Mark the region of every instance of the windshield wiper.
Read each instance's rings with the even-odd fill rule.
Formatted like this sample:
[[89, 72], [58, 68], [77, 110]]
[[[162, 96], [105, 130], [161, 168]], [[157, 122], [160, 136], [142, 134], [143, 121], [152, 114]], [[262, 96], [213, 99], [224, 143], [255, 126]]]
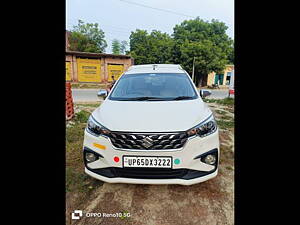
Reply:
[[144, 96], [144, 97], [127, 98], [123, 100], [123, 99], [121, 100], [126, 101], [143, 101], [150, 100], [148, 101], [155, 100], [167, 100], [163, 98], [153, 97]]
[[181, 100], [190, 99], [194, 99], [194, 97], [188, 96], [179, 96], [171, 100]]

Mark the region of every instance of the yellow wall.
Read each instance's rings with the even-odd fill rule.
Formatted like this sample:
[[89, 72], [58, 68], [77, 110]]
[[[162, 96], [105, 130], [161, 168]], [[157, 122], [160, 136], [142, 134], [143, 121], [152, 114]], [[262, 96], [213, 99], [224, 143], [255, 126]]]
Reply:
[[122, 65], [111, 65], [109, 64], [107, 68], [108, 68], [108, 80], [109, 82], [112, 81], [112, 76], [114, 76], [114, 80], [116, 80], [121, 76], [124, 71], [124, 66]]
[[230, 65], [226, 67], [224, 71], [224, 80], [223, 85], [226, 85], [226, 82], [227, 72], [232, 72], [233, 68], [233, 67], [234, 66]]
[[208, 74], [207, 83], [208, 86], [211, 86], [214, 82], [215, 76], [215, 72], [211, 72], [213, 73]]
[[70, 62], [66, 62], [66, 81], [71, 81], [71, 63]]
[[77, 62], [78, 80], [80, 82], [101, 82], [101, 72], [100, 74], [101, 68], [101, 60], [99, 59], [85, 59], [77, 58]]
[[[233, 70], [234, 66], [232, 65], [227, 65], [225, 69], [224, 70], [223, 75], [224, 73], [223, 84], [219, 84], [222, 85], [226, 85], [226, 82], [227, 72], [231, 72]], [[217, 73], [213, 72], [209, 74], [208, 73], [207, 85], [210, 86], [213, 84], [214, 84], [215, 78], [215, 74]]]
[[[87, 53], [87, 56], [80, 56], [76, 54], [71, 54], [66, 51], [65, 60], [66, 62], [70, 62], [70, 70], [71, 82], [83, 82], [100, 83], [104, 83], [108, 82], [108, 76], [109, 78], [108, 71], [109, 71], [108, 66], [111, 65], [115, 65], [120, 68], [113, 68], [114, 66], [110, 69], [111, 73], [116, 73], [112, 70], [119, 70], [119, 72], [117, 71], [116, 78], [118, 78], [120, 74], [124, 73], [133, 63], [133, 58], [118, 57], [102, 54], [103, 56], [100, 55], [96, 56], [92, 53], [90, 58]], [[85, 64], [89, 65], [94, 64], [96, 68], [81, 68]], [[111, 74], [110, 76], [110, 82], [111, 80]], [[68, 66], [66, 63], [66, 67]], [[86, 70], [85, 72], [82, 70]]]

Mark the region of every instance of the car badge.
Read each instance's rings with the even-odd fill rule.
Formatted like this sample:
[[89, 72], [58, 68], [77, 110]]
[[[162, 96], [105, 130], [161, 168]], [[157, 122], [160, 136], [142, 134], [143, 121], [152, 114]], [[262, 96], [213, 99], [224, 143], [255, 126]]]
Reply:
[[153, 144], [153, 140], [149, 137], [145, 137], [147, 138], [142, 139], [142, 143], [143, 141], [142, 145], [146, 148], [148, 148], [152, 146]]

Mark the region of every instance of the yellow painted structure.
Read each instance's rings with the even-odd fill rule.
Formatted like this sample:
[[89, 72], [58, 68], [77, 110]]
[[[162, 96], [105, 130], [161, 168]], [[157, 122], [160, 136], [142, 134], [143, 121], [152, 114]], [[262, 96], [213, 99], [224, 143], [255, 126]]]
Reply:
[[101, 60], [99, 59], [87, 59], [77, 58], [77, 63], [78, 81], [81, 82], [101, 82]]
[[124, 66], [122, 65], [114, 65], [108, 64], [107, 69], [108, 67], [108, 82], [109, 82], [113, 81], [112, 76], [114, 76], [114, 80], [116, 80], [123, 74], [124, 70]]
[[[223, 75], [224, 73], [223, 80], [222, 84], [219, 84], [219, 86], [229, 86], [226, 84], [226, 80], [227, 74], [228, 72], [232, 72], [233, 68], [234, 70], [234, 65], [227, 65], [225, 69], [224, 70]], [[216, 74], [217, 73], [213, 72], [209, 74], [208, 73], [207, 81], [207, 85], [210, 86], [215, 83], [215, 78]]]
[[207, 84], [208, 86], [212, 86], [213, 83], [214, 85], [215, 73], [216, 72], [211, 72], [213, 73], [208, 74], [207, 80]]
[[65, 71], [66, 69], [66, 81], [71, 81], [71, 63], [70, 62], [66, 62], [66, 66]]
[[[120, 55], [100, 53], [79, 52], [75, 51], [70, 51], [66, 50], [65, 61], [70, 62], [70, 72], [71, 82], [80, 82], [87, 83], [85, 82], [96, 83], [106, 83], [112, 81], [112, 76], [114, 76], [115, 80], [119, 78], [130, 66], [134, 64], [134, 60], [131, 56], [125, 55]], [[66, 67], [69, 67], [66, 63]]]

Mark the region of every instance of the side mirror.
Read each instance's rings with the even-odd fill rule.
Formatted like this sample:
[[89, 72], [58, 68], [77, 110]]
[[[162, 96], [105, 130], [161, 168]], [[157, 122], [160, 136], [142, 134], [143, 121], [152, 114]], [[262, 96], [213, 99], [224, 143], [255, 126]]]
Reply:
[[98, 97], [101, 98], [105, 99], [106, 98], [108, 94], [107, 90], [104, 89], [100, 89], [98, 93], [97, 94]]
[[203, 98], [207, 97], [207, 96], [211, 95], [211, 91], [205, 90], [200, 90], [200, 96]]

